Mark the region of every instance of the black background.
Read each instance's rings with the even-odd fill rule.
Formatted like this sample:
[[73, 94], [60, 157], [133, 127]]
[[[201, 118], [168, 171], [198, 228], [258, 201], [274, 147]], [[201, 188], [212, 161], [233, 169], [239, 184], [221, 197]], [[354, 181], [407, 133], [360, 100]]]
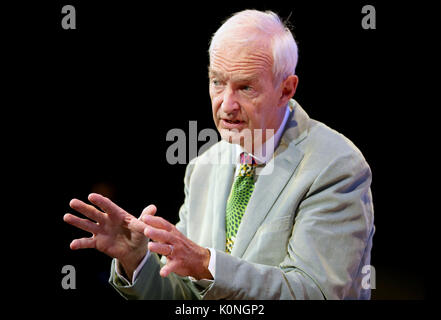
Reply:
[[[70, 1], [41, 3], [45, 20], [26, 31], [31, 37], [28, 49], [38, 57], [32, 64], [38, 71], [32, 74], [32, 92], [37, 92], [39, 105], [31, 113], [38, 137], [38, 159], [43, 163], [35, 193], [43, 192], [43, 198], [51, 204], [37, 210], [46, 218], [48, 245], [31, 247], [30, 252], [39, 256], [44, 269], [49, 270], [55, 299], [66, 301], [73, 299], [119, 301], [123, 298], [107, 284], [111, 258], [93, 250], [70, 251], [70, 240], [88, 235], [64, 223], [61, 218], [69, 209], [68, 203], [73, 197], [85, 200], [90, 192], [102, 192], [136, 217], [150, 202], [158, 206], [158, 214], [176, 224], [178, 210], [183, 200], [183, 179], [186, 165], [169, 165], [166, 160], [166, 150], [172, 144], [165, 139], [168, 130], [181, 127], [188, 135], [189, 120], [197, 121], [198, 131], [207, 128], [215, 129], [212, 119], [207, 76], [208, 57], [207, 52], [210, 37], [230, 14], [248, 8], [274, 11], [290, 21], [299, 49], [297, 72], [300, 80], [295, 98], [312, 118], [321, 121], [351, 139], [363, 153], [373, 172], [372, 190], [374, 202], [376, 231], [371, 263], [376, 269], [376, 289], [372, 291], [372, 299], [424, 299], [427, 293], [425, 283], [424, 220], [422, 186], [414, 182], [419, 173], [411, 168], [422, 155], [414, 149], [422, 138], [417, 125], [425, 121], [423, 111], [431, 106], [424, 93], [431, 90], [427, 80], [435, 67], [425, 63], [433, 54], [432, 45], [440, 40], [432, 33], [439, 30], [439, 2], [433, 2], [431, 7], [420, 2], [384, 1], [283, 1], [190, 2], [160, 2], [152, 3], [128, 1]], [[361, 9], [366, 3], [376, 7], [377, 30], [363, 30]], [[63, 30], [61, 9], [67, 3], [76, 7], [77, 30]], [[63, 265], [73, 265], [76, 269], [76, 290], [63, 290], [61, 286]]]

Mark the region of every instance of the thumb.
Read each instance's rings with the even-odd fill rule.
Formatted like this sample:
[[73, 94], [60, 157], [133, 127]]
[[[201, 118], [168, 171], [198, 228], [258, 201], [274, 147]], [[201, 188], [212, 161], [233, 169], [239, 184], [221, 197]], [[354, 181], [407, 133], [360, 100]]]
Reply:
[[142, 219], [145, 215], [153, 215], [155, 214], [157, 210], [156, 206], [152, 205], [148, 205], [142, 212], [138, 219], [137, 219], [130, 215], [131, 218], [128, 224], [129, 228], [129, 229], [134, 230], [138, 232], [143, 233], [146, 226]]
[[160, 272], [160, 276], [164, 278], [168, 276], [172, 271], [172, 267], [171, 266], [166, 264], [166, 265], [161, 268]]
[[156, 214], [157, 209], [155, 205], [151, 204], [152, 205], [147, 206], [142, 212], [138, 219], [141, 220], [146, 215], [152, 215], [152, 216]]

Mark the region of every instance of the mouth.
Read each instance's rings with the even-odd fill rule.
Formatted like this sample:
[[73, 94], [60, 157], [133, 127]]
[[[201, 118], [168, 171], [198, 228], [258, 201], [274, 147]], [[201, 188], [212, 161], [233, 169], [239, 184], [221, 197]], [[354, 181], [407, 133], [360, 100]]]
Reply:
[[232, 120], [222, 119], [228, 123], [233, 124], [237, 124], [242, 122], [244, 121], [238, 120]]
[[221, 119], [221, 123], [222, 127], [226, 128], [227, 129], [238, 129], [244, 126], [246, 123], [245, 121], [237, 120], [235, 120]]

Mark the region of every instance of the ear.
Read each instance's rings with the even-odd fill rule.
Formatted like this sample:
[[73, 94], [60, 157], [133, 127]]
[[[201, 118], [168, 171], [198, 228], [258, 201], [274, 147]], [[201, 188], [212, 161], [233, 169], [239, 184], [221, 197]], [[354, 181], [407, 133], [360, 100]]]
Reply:
[[279, 102], [279, 106], [285, 106], [288, 102], [294, 95], [295, 94], [299, 79], [296, 75], [291, 75], [284, 80], [281, 85], [281, 92]]

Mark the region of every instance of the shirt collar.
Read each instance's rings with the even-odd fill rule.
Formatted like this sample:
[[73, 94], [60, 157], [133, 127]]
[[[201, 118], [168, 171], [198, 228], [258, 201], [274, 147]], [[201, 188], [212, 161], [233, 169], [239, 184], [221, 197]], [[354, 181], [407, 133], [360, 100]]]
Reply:
[[[268, 152], [264, 155], [262, 154], [261, 150], [265, 150], [266, 142], [260, 146], [262, 147], [257, 150], [254, 150], [256, 155], [252, 154], [250, 155], [256, 160], [257, 164], [264, 164], [268, 162], [272, 157], [274, 153], [275, 148], [277, 147], [283, 132], [285, 126], [289, 117], [290, 107], [286, 107], [284, 118], [280, 126], [274, 135], [273, 140], [274, 138], [274, 149], [269, 148]], [[235, 160], [236, 158], [236, 163], [240, 163], [240, 154], [245, 151], [242, 146], [236, 143], [236, 155]]]

